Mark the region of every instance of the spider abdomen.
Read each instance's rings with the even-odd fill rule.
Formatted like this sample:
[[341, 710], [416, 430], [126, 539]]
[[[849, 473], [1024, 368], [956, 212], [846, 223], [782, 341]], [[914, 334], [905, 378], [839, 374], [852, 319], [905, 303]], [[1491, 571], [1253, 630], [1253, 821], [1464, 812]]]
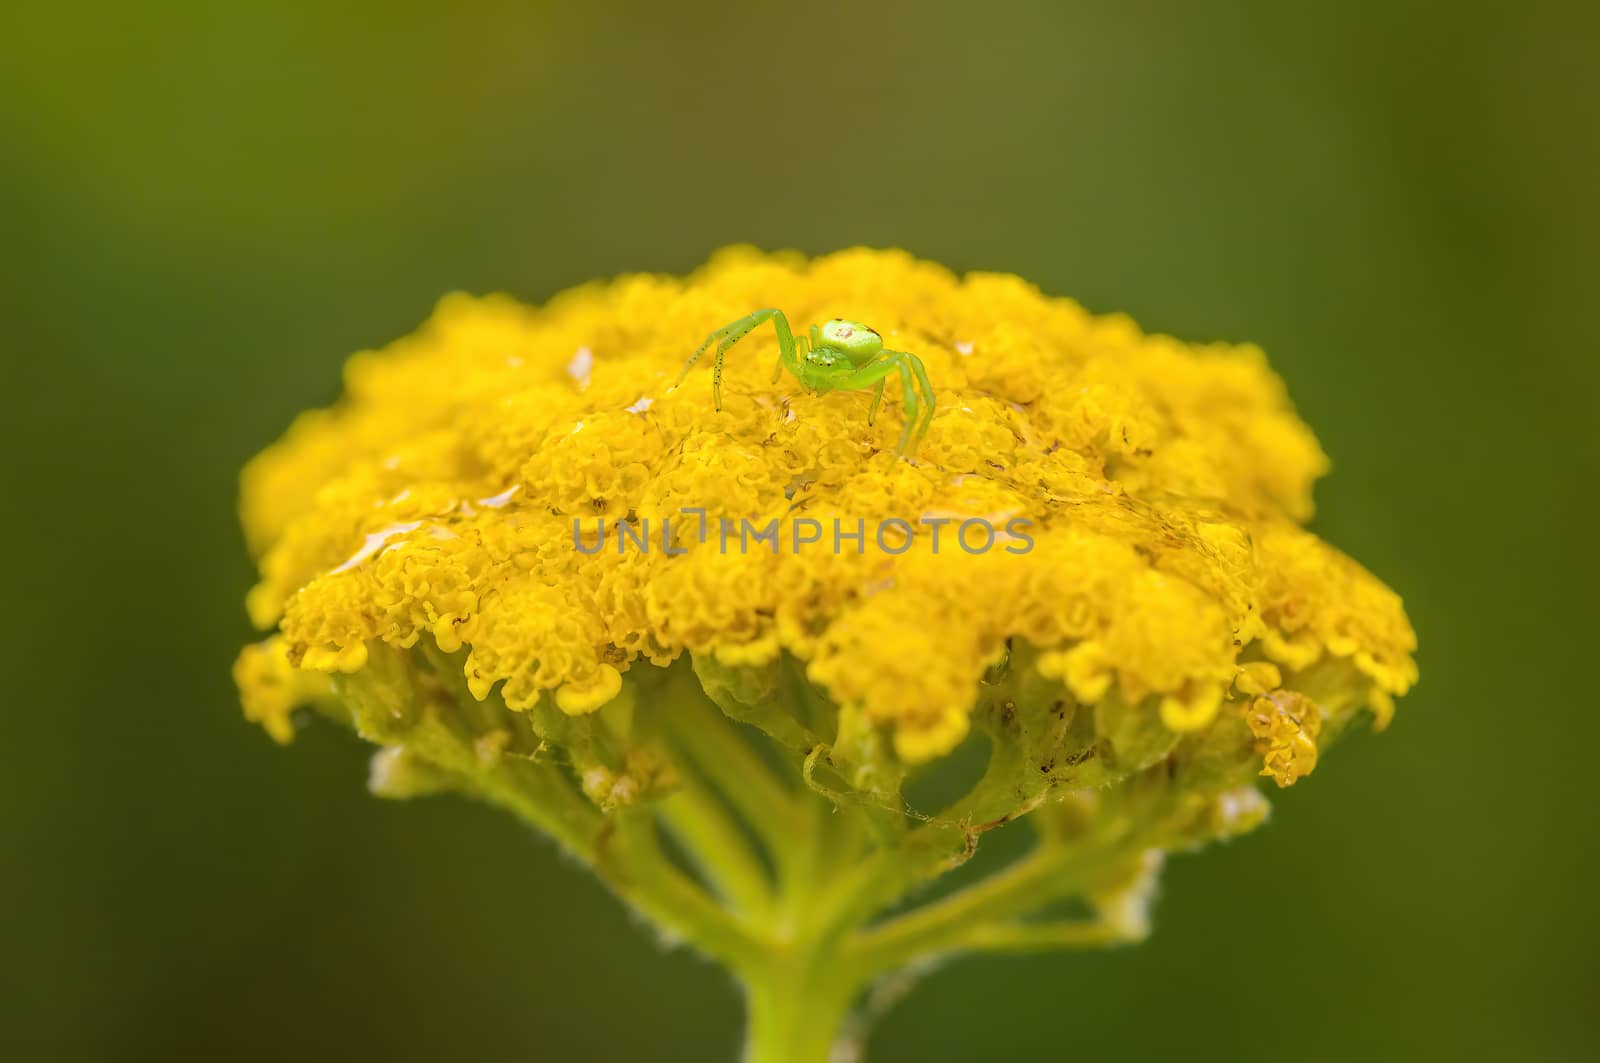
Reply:
[[878, 332], [865, 324], [844, 319], [832, 319], [821, 326], [819, 331], [821, 340], [820, 347], [838, 352], [855, 365], [862, 365], [877, 355], [883, 348], [882, 338]]

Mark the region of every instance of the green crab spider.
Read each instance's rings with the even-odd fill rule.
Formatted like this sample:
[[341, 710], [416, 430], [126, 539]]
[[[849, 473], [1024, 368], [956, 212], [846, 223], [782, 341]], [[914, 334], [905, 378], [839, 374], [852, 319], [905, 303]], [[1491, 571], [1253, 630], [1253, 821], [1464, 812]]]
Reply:
[[713, 375], [714, 407], [720, 411], [723, 361], [726, 351], [760, 325], [771, 320], [777, 334], [779, 353], [774, 384], [786, 369], [811, 393], [874, 387], [867, 424], [873, 425], [889, 374], [899, 371], [906, 420], [895, 452], [902, 458], [909, 458], [925, 434], [935, 410], [934, 393], [921, 359], [910, 353], [886, 349], [879, 333], [865, 324], [837, 318], [811, 328], [797, 340], [783, 311], [770, 308], [755, 311], [713, 331], [688, 359], [673, 387], [680, 385], [694, 365], [712, 344], [716, 344]]

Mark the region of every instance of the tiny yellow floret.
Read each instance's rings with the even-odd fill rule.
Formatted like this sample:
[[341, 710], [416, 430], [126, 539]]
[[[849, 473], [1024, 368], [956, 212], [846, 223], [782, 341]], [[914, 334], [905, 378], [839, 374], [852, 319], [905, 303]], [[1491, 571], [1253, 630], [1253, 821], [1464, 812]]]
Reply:
[[1311, 773], [1317, 764], [1318, 752], [1315, 740], [1320, 732], [1321, 720], [1318, 706], [1309, 699], [1295, 692], [1279, 691], [1271, 695], [1255, 699], [1247, 713], [1247, 722], [1256, 740], [1256, 748], [1263, 758], [1262, 776], [1272, 777], [1279, 787], [1292, 786], [1300, 777]]
[[239, 690], [246, 718], [259, 724], [280, 744], [292, 741], [294, 730], [291, 715], [295, 709], [318, 700], [331, 698], [332, 690], [328, 678], [313, 671], [298, 669], [290, 662], [282, 639], [275, 636], [243, 648], [235, 663], [232, 675]]

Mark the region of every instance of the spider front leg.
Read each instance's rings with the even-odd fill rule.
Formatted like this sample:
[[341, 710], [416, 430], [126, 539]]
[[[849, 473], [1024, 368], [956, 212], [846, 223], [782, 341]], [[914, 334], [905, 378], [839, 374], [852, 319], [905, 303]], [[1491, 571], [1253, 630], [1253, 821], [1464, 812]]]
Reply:
[[900, 356], [910, 368], [916, 379], [925, 400], [925, 405], [922, 410], [922, 420], [911, 445], [914, 450], [921, 442], [931, 424], [935, 411], [934, 391], [924, 365], [919, 357], [906, 352], [888, 352]]
[[760, 325], [769, 320], [773, 322], [780, 348], [779, 365], [793, 372], [798, 369], [795, 342], [786, 317], [781, 310], [768, 308], [754, 312], [713, 331], [688, 359], [673, 386], [678, 386], [701, 356], [713, 343], [717, 344], [714, 360], [713, 379], [714, 409], [722, 410], [721, 389], [723, 362], [726, 351]]
[[[796, 374], [798, 363], [804, 360], [808, 352], [814, 345], [803, 335], [795, 338], [795, 350], [793, 358], [787, 361], [780, 341], [780, 351], [775, 366], [772, 382], [776, 386], [786, 368], [793, 374]], [[815, 333], [817, 327], [813, 326], [811, 331]]]
[[898, 369], [901, 380], [905, 422], [897, 447], [897, 454], [903, 458], [909, 458], [921, 443], [935, 412], [935, 400], [933, 390], [921, 360], [913, 354], [886, 349], [882, 353], [887, 362]]
[[885, 350], [875, 359], [843, 379], [837, 386], [842, 389], [855, 389], [876, 385], [868, 417], [869, 425], [874, 421], [888, 375], [898, 370], [900, 376], [905, 422], [896, 450], [898, 457], [909, 458], [925, 433], [934, 411], [934, 394], [920, 359], [905, 352]]

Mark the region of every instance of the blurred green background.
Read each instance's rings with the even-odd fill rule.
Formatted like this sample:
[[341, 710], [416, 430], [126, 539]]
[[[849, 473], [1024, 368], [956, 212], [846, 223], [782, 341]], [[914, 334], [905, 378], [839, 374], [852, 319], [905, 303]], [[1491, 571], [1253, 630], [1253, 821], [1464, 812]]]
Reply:
[[1170, 865], [1153, 940], [1123, 953], [961, 961], [926, 979], [875, 1032], [870, 1059], [1587, 1060], [1597, 1058], [1594, 792], [1597, 409], [1596, 279], [1600, 277], [1600, 7], [1572, 4], [807, 3], [781, 6], [189, 3], [57, 3], [9, 10], [0, 47], [0, 304], [4, 312], [0, 658], [0, 1053], [17, 1060], [733, 1060], [739, 1043], [740, 1003], [725, 977], [685, 953], [661, 951], [600, 888], [507, 817], [455, 800], [383, 803], [364, 793], [366, 748], [324, 727], [282, 751], [240, 719], [229, 676], [251, 573], [233, 518], [236, 470], [303, 408], [334, 400], [345, 355], [410, 330], [446, 290], [506, 290], [533, 301], [599, 274], [692, 268], [718, 245], [900, 245], [959, 269], [1001, 269], [1179, 336], [1263, 343], [1337, 465], [1320, 490], [1319, 530], [1402, 591], [1422, 639], [1422, 682], [1387, 735], [1351, 739], [1250, 838]]

